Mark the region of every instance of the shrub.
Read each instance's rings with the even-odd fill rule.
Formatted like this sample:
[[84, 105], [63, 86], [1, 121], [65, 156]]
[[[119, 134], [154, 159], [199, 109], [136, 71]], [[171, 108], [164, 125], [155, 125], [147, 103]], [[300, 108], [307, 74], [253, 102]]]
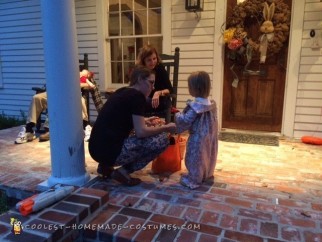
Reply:
[[21, 115], [21, 118], [14, 117], [10, 117], [5, 115], [3, 111], [1, 115], [0, 113], [0, 130], [3, 129], [5, 129], [21, 125], [26, 123], [26, 117], [23, 111], [20, 111]]

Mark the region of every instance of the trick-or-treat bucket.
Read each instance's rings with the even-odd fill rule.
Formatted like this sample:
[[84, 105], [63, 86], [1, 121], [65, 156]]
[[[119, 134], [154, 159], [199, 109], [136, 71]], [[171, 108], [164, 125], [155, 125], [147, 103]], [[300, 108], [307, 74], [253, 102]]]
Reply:
[[184, 157], [186, 149], [186, 146], [187, 138], [180, 136], [179, 135], [179, 139], [178, 141], [179, 145], [180, 155], [181, 161]]

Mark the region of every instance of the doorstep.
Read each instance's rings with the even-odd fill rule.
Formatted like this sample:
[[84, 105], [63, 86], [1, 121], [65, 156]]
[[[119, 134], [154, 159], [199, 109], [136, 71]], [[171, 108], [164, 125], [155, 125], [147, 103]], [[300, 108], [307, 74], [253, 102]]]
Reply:
[[[109, 193], [105, 191], [89, 188], [76, 188], [73, 193], [62, 200], [36, 213], [33, 213], [27, 216], [23, 216], [14, 208], [0, 216], [0, 241], [31, 241], [35, 242], [48, 241], [74, 241], [80, 238], [83, 228], [89, 224], [85, 224], [103, 211], [101, 210], [108, 205]], [[22, 228], [22, 233], [15, 232], [10, 224], [11, 218], [21, 222]]]

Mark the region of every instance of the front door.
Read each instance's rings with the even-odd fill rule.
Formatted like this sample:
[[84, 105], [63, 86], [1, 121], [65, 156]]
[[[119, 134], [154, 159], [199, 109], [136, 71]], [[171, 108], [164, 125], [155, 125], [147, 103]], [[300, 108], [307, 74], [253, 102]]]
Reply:
[[[225, 51], [224, 72], [222, 128], [260, 131], [281, 132], [285, 86], [288, 40], [283, 42], [283, 46], [277, 54], [272, 54], [268, 52], [265, 63], [260, 63], [260, 53], [253, 51], [249, 64], [246, 69], [247, 58], [237, 60], [229, 57], [228, 53], [229, 49], [226, 47]], [[260, 11], [259, 17], [255, 18], [255, 22], [252, 18], [245, 17], [245, 21], [248, 21], [247, 26], [244, 27], [248, 36], [255, 40], [262, 34], [259, 29], [262, 21], [258, 22], [258, 19], [263, 15]], [[227, 0], [227, 21], [232, 15], [233, 9], [236, 5], [237, 0]], [[284, 2], [291, 10], [291, 0], [284, 0]]]

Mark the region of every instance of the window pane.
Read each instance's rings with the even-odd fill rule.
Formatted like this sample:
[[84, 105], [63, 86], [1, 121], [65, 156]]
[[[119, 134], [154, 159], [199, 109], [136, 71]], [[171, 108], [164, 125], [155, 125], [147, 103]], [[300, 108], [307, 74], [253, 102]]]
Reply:
[[111, 50], [111, 60], [114, 61], [121, 60], [122, 55], [122, 51], [121, 40], [116, 39], [112, 39], [110, 42]]
[[148, 11], [149, 25], [148, 34], [160, 34], [161, 32], [161, 11], [157, 11], [149, 9]]
[[120, 30], [119, 27], [119, 14], [117, 13], [110, 13], [109, 16], [109, 36], [118, 36], [120, 35], [119, 30]]
[[146, 35], [147, 33], [147, 11], [145, 10], [143, 11], [135, 11], [135, 35]]
[[124, 84], [125, 84], [129, 83], [130, 79], [130, 75], [135, 65], [135, 62], [133, 61], [129, 62], [125, 62], [124, 65], [124, 71], [125, 75], [124, 80]]
[[109, 11], [119, 11], [119, 5], [118, 0], [110, 0], [109, 3]]
[[147, 0], [135, 0], [135, 10], [143, 10], [147, 8]]
[[[121, 1], [121, 11], [124, 11], [133, 10], [132, 1], [133, 0], [129, 0], [127, 1]], [[125, 2], [127, 3], [124, 3]]]
[[122, 62], [111, 62], [111, 73], [112, 83], [122, 83]]
[[122, 12], [121, 23], [121, 30], [122, 36], [126, 36], [133, 35], [133, 13], [132, 11], [128, 11], [126, 12]]
[[136, 39], [130, 38], [128, 39], [123, 39], [124, 53], [124, 83], [128, 83], [129, 82], [130, 74], [135, 64], [136, 55], [135, 53]]
[[142, 38], [143, 42], [143, 44], [139, 47], [141, 47], [146, 44], [149, 44], [154, 46], [157, 50], [159, 54], [162, 53], [162, 37], [150, 37], [148, 38]]
[[112, 40], [111, 41], [111, 50], [110, 48], [111, 56], [111, 63], [112, 79], [112, 83], [123, 83], [123, 59], [122, 44], [122, 40], [120, 39], [114, 39]]
[[126, 56], [127, 58], [125, 59], [132, 61], [134, 61], [136, 56], [135, 53], [135, 43], [132, 43], [133, 39], [132, 40], [127, 46], [127, 49], [125, 51], [127, 52]]
[[149, 8], [161, 8], [161, 1], [159, 0], [148, 0], [149, 6]]

